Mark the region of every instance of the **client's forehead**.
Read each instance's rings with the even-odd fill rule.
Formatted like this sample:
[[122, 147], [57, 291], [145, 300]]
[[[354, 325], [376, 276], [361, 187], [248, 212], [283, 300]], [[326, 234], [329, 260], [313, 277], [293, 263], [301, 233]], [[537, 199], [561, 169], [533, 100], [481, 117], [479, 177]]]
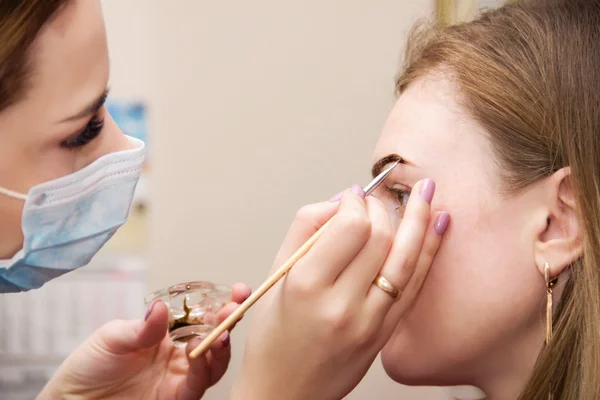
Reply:
[[383, 129], [372, 158], [373, 163], [390, 154], [397, 154], [411, 164], [430, 172], [444, 172], [449, 173], [453, 170], [464, 171], [469, 168], [481, 168], [482, 164], [494, 159], [490, 144], [484, 129], [460, 107], [457, 87], [451, 80], [438, 75], [424, 77], [410, 84], [398, 99], [390, 113]]

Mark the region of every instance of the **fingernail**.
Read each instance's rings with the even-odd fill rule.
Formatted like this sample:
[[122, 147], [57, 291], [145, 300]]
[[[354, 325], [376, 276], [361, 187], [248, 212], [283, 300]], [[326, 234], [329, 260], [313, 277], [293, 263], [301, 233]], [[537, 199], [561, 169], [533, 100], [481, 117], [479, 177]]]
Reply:
[[230, 336], [228, 331], [226, 331], [221, 334], [220, 337], [220, 341], [221, 341], [224, 348], [228, 347], [230, 344]]
[[426, 179], [422, 182], [421, 186], [420, 193], [423, 197], [428, 203], [431, 203], [435, 190], [435, 182], [430, 179]]
[[[360, 197], [364, 199], [365, 197], [365, 193], [361, 185], [355, 184], [351, 186], [351, 191]], [[328, 202], [335, 202], [340, 201], [343, 196], [344, 192], [345, 191], [343, 191], [336, 194], [328, 200], [330, 201]]]
[[434, 228], [436, 232], [439, 236], [442, 236], [445, 231], [449, 223], [450, 217], [448, 213], [446, 212], [442, 212], [438, 217], [435, 223]]
[[329, 199], [330, 202], [336, 202], [340, 200], [341, 200], [342, 196], [343, 196], [343, 192], [339, 192]]
[[158, 300], [154, 300], [150, 305], [147, 310], [144, 317], [144, 321], [146, 321], [149, 317], [155, 304], [156, 304]]
[[364, 199], [365, 197], [365, 193], [362, 187], [363, 186], [357, 185], [359, 184], [354, 184], [351, 189], [353, 193]]

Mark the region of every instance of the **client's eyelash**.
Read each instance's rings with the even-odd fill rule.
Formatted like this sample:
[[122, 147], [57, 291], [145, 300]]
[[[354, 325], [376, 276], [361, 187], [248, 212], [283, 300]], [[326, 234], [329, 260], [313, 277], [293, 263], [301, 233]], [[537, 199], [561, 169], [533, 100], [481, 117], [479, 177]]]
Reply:
[[395, 197], [399, 204], [396, 210], [398, 210], [406, 205], [409, 199], [411, 193], [410, 189], [404, 186], [402, 188], [398, 187], [390, 187], [386, 186], [385, 188], [387, 192], [391, 194]]
[[65, 148], [76, 148], [85, 146], [97, 137], [98, 137], [101, 132], [104, 125], [104, 119], [96, 115], [90, 120], [84, 130], [76, 135], [61, 142], [61, 146]]

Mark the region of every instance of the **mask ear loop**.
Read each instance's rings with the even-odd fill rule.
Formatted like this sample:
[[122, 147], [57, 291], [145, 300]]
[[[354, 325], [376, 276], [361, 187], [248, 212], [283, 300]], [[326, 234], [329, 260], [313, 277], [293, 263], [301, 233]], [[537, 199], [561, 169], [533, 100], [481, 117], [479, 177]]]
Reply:
[[0, 194], [3, 194], [10, 197], [25, 201], [29, 197], [25, 194], [24, 194], [14, 191], [0, 187]]

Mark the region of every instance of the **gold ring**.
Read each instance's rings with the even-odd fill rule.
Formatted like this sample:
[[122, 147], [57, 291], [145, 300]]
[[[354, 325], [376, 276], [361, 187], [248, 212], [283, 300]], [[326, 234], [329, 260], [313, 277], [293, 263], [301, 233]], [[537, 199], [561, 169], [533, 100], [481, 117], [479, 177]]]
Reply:
[[400, 292], [400, 290], [394, 286], [391, 282], [384, 277], [382, 275], [378, 274], [374, 281], [375, 285], [395, 299], [399, 296]]

